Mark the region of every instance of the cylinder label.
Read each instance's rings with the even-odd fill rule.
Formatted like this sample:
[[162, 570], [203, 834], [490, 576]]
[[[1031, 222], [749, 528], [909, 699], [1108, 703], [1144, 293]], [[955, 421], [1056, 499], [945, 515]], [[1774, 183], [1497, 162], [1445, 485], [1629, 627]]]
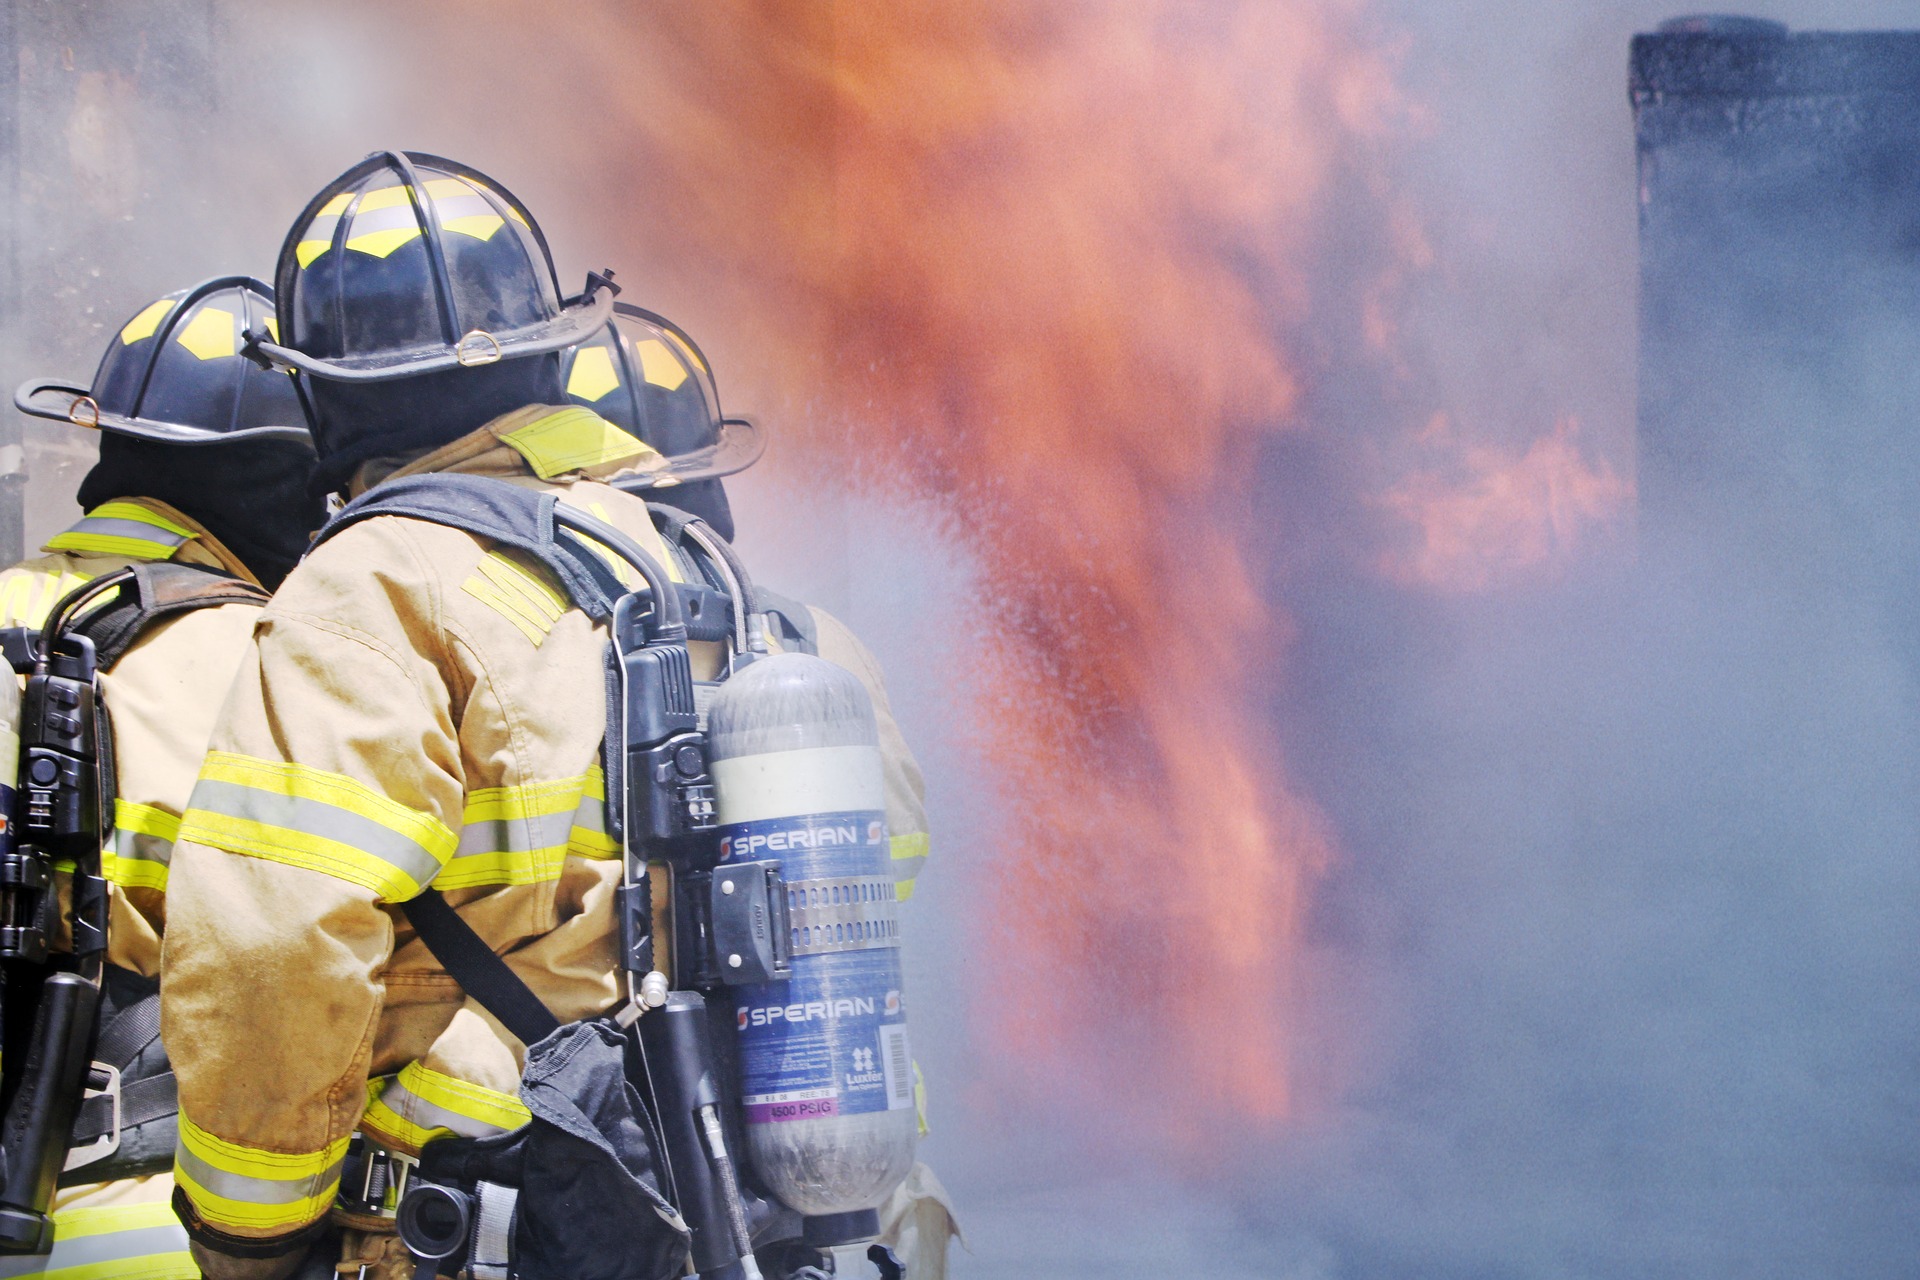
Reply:
[[[898, 947], [879, 947], [794, 956], [790, 981], [738, 988], [735, 994], [745, 1115], [749, 1124], [773, 1123], [910, 1108], [914, 1102]], [[841, 908], [858, 924], [862, 897], [893, 894], [884, 814], [868, 809], [739, 823], [722, 828], [722, 862], [779, 859], [784, 877], [794, 893], [819, 894], [834, 900], [789, 905], [793, 914]]]

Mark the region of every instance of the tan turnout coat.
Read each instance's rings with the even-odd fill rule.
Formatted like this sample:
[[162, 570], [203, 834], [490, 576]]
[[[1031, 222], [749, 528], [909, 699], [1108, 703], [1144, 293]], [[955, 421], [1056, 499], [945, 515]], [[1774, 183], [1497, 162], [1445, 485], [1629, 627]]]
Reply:
[[[472, 535], [420, 520], [383, 515], [346, 528], [308, 556], [264, 612], [218, 725], [173, 857], [163, 1023], [183, 1102], [176, 1175], [205, 1223], [229, 1234], [266, 1238], [299, 1229], [329, 1211], [348, 1139], [356, 1129], [401, 1152], [443, 1133], [482, 1135], [519, 1125], [527, 1115], [515, 1095], [523, 1048], [462, 992], [413, 935], [397, 905], [433, 884], [563, 1021], [593, 1015], [616, 1004], [613, 896], [621, 865], [606, 832], [598, 758], [604, 725], [601, 629], [570, 607], [537, 563]], [[658, 455], [585, 409], [535, 406], [511, 414], [392, 473], [465, 472], [555, 491], [670, 560], [642, 501], [605, 481]], [[819, 613], [820, 651], [866, 680], [882, 724], [890, 821], [901, 878], [909, 880], [926, 852], [920, 774], [894, 726], [873, 660], [838, 622]], [[696, 666], [714, 667], [718, 651], [696, 646]]]

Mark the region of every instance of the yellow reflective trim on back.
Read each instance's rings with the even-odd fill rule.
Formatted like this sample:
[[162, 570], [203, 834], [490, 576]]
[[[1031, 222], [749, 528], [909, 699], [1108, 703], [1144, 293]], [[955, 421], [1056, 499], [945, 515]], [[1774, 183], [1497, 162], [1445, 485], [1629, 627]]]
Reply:
[[0, 625], [38, 627], [43, 625], [54, 604], [77, 587], [91, 580], [93, 575], [70, 572], [25, 571], [21, 570], [0, 578]]
[[433, 884], [442, 889], [546, 882], [557, 878], [572, 847], [578, 818], [590, 792], [604, 793], [604, 787], [592, 773], [559, 780], [472, 791], [464, 808], [459, 847]]
[[370, 232], [349, 238], [345, 243], [345, 248], [383, 259], [404, 245], [421, 236], [423, 232], [417, 224], [412, 226]]
[[203, 308], [176, 334], [175, 341], [203, 361], [232, 356], [238, 354], [237, 318], [234, 313], [217, 307], [208, 306]]
[[490, 239], [504, 224], [504, 219], [495, 214], [477, 214], [442, 220], [441, 225], [444, 230], [468, 236], [484, 242]]
[[635, 343], [633, 350], [640, 361], [645, 381], [669, 391], [678, 389], [689, 375], [686, 366], [663, 341], [655, 338], [647, 338]]
[[455, 833], [431, 814], [414, 810], [349, 777], [296, 764], [215, 751], [207, 754], [177, 838], [315, 871], [367, 888], [386, 901], [405, 901], [433, 881], [459, 842]]
[[128, 345], [152, 336], [161, 322], [177, 303], [171, 299], [162, 299], [151, 304], [136, 315], [120, 332], [120, 339], [123, 345]]
[[198, 536], [195, 531], [171, 520], [143, 504], [124, 500], [116, 500], [105, 503], [86, 512], [85, 519], [112, 519], [129, 520], [155, 527], [188, 539]]
[[583, 406], [574, 406], [554, 412], [499, 438], [521, 454], [539, 476], [548, 480], [578, 469], [653, 455], [651, 447]]
[[566, 392], [569, 396], [596, 403], [621, 385], [613, 363], [611, 350], [603, 346], [581, 348], [577, 353], [569, 375]]
[[61, 1239], [75, 1239], [106, 1233], [147, 1227], [179, 1225], [169, 1202], [162, 1200], [150, 1202], [121, 1205], [84, 1206], [57, 1210], [52, 1215], [60, 1229], [58, 1234]]
[[545, 579], [542, 573], [520, 562], [516, 553], [497, 550], [488, 553], [476, 567], [476, 572], [463, 583], [463, 590], [503, 615], [537, 647], [541, 644], [568, 607], [565, 597]]

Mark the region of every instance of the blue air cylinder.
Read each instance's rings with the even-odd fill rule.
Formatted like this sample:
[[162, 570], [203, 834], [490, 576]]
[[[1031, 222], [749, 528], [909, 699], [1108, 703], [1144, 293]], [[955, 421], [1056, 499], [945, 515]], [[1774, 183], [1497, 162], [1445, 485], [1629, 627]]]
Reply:
[[793, 956], [790, 980], [734, 988], [743, 1107], [750, 1158], [769, 1192], [809, 1217], [855, 1213], [879, 1206], [911, 1169], [918, 1129], [902, 989], [898, 905], [890, 861], [878, 733], [870, 699], [856, 676], [831, 662], [798, 652], [761, 659], [739, 670], [720, 687], [709, 709], [708, 738], [720, 833], [720, 873], [731, 863], [778, 861], [788, 898]]

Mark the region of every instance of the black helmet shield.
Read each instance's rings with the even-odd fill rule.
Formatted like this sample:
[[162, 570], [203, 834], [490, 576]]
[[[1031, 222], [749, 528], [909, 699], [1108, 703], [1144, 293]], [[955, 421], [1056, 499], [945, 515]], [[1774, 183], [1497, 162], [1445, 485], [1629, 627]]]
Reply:
[[51, 379], [31, 379], [16, 391], [15, 404], [24, 413], [169, 445], [210, 445], [276, 439], [306, 444], [309, 438], [293, 383], [282, 371], [261, 367], [242, 356], [243, 335], [250, 330], [274, 332], [274, 298], [268, 286], [246, 276], [218, 277], [167, 295], [143, 308], [110, 337], [90, 389]]
[[322, 190], [296, 220], [281, 250], [276, 272], [281, 341], [255, 332], [251, 349], [317, 380], [357, 383], [382, 381], [560, 351], [592, 335], [607, 322], [615, 289], [607, 275], [591, 276], [580, 300], [563, 305], [549, 247], [524, 206], [500, 185], [465, 165], [423, 153], [382, 152], [370, 156]]

